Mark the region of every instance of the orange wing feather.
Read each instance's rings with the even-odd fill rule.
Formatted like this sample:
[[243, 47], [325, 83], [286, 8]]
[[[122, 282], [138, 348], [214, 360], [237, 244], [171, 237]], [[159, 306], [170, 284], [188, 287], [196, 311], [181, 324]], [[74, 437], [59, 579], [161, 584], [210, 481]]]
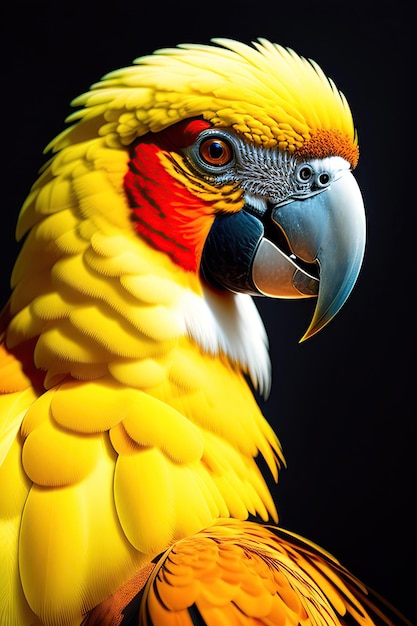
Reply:
[[410, 622], [376, 594], [368, 589], [333, 557], [315, 544], [284, 529], [247, 521], [224, 519], [216, 522], [207, 529], [178, 541], [130, 582], [86, 617], [83, 626], [123, 626], [133, 624], [140, 626], [296, 626], [413, 626]]

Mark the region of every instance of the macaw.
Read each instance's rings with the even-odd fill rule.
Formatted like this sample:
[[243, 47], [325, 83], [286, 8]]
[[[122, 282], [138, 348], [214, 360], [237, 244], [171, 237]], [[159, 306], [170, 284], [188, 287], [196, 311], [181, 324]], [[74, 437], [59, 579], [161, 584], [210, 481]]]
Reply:
[[272, 381], [267, 336], [253, 297], [312, 298], [316, 308], [302, 341], [326, 327], [347, 299], [360, 271], [365, 247], [365, 214], [361, 193], [352, 172], [358, 161], [358, 140], [348, 102], [317, 64], [262, 38], [251, 44], [217, 38], [208, 45], [185, 44], [140, 58], [130, 66], [110, 73], [77, 99], [65, 130], [48, 145], [49, 158], [20, 210], [16, 236], [23, 242], [11, 276], [11, 295], [1, 314], [0, 378], [0, 623], [5, 626], [168, 625], [281, 625], [403, 624], [410, 623], [377, 598], [327, 551], [279, 526], [276, 507], [257, 460], [262, 456], [274, 479], [285, 462], [279, 440], [262, 414], [254, 392], [267, 395]]

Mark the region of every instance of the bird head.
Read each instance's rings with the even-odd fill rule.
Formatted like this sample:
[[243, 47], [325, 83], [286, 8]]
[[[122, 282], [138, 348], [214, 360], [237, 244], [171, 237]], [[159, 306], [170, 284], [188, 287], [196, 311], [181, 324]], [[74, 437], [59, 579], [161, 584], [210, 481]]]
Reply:
[[105, 132], [109, 142], [130, 146], [129, 171], [125, 178], [125, 188], [137, 231], [153, 245], [162, 250], [185, 269], [199, 272], [203, 279], [218, 289], [282, 298], [317, 298], [313, 319], [303, 338], [308, 338], [325, 326], [341, 308], [355, 284], [363, 259], [365, 240], [364, 206], [358, 186], [351, 172], [358, 160], [358, 144], [350, 110], [345, 98], [315, 63], [279, 46], [262, 39], [250, 46], [235, 41], [216, 39], [217, 46], [185, 45], [139, 59], [134, 67], [114, 72], [75, 103], [88, 107], [74, 116], [88, 120], [101, 114], [106, 118]]
[[[47, 370], [59, 351], [52, 325], [69, 340], [63, 343], [60, 368], [65, 371], [69, 350], [79, 351], [78, 332], [82, 333], [85, 351], [73, 359], [82, 362], [76, 376], [84, 376], [83, 361], [108, 362], [107, 350], [126, 359], [144, 355], [142, 342], [136, 351], [127, 331], [125, 345], [118, 338], [109, 348], [111, 332], [96, 333], [104, 326], [99, 315], [114, 325], [115, 314], [123, 318], [116, 331], [121, 331], [128, 322], [147, 337], [160, 340], [162, 329], [187, 333], [176, 318], [162, 324], [138, 311], [138, 301], [148, 302], [150, 292], [142, 292], [134, 275], [146, 274], [154, 261], [147, 258], [152, 249], [162, 267], [195, 292], [209, 290], [211, 298], [241, 294], [285, 298], [316, 298], [314, 316], [302, 339], [313, 336], [331, 320], [348, 298], [360, 271], [365, 247], [365, 218], [362, 197], [352, 172], [358, 161], [357, 137], [347, 100], [315, 63], [263, 38], [249, 45], [227, 39], [214, 39], [212, 45], [185, 44], [137, 59], [131, 66], [111, 72], [72, 103], [78, 109], [68, 117], [69, 127], [47, 146], [54, 154], [34, 186], [20, 214], [17, 230], [18, 238], [30, 231], [11, 278], [14, 289], [11, 308], [14, 319], [8, 330], [10, 345], [44, 334], [37, 346], [37, 362]], [[246, 367], [253, 357], [240, 357], [242, 333], [230, 349], [233, 321], [215, 345]], [[209, 314], [191, 334], [206, 346]], [[86, 336], [101, 346], [86, 348]], [[91, 296], [106, 304], [90, 306]], [[219, 317], [211, 322], [215, 336]], [[157, 300], [165, 303], [166, 293]]]

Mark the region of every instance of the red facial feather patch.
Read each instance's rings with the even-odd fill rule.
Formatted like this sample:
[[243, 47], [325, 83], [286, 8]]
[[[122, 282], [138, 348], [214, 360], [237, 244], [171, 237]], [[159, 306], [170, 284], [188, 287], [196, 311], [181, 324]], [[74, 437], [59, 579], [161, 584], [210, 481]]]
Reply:
[[136, 230], [154, 247], [163, 251], [171, 257], [173, 261], [188, 271], [196, 271], [199, 266], [203, 245], [214, 218], [211, 202], [204, 200], [187, 189], [185, 179], [183, 184], [169, 173], [159, 157], [162, 153], [177, 152], [193, 143], [200, 132], [211, 125], [202, 120], [187, 120], [178, 123], [156, 134], [150, 133], [132, 146], [129, 167], [124, 179], [125, 190], [133, 215]]

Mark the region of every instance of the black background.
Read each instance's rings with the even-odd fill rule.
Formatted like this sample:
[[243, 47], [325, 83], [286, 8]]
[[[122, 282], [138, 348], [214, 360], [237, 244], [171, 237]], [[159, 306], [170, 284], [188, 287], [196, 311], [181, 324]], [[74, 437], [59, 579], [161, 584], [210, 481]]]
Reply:
[[412, 620], [417, 620], [415, 584], [415, 496], [416, 344], [414, 284], [416, 261], [416, 166], [414, 144], [416, 122], [410, 96], [415, 70], [411, 65], [410, 16], [400, 3], [330, 3], [270, 2], [266, 0], [182, 3], [132, 2], [127, 0], [117, 3], [15, 3], [2, 8], [2, 118], [0, 136], [2, 156], [1, 301], [7, 300], [9, 275], [15, 257], [14, 230], [17, 213], [44, 160], [42, 149], [63, 128], [70, 101], [104, 74], [156, 49], [186, 41], [208, 43], [211, 37], [224, 36], [249, 42], [262, 35], [317, 61], [348, 98], [359, 133], [361, 156], [356, 174], [367, 208], [368, 236], [364, 266], [351, 297], [330, 326], [303, 344], [298, 343], [312, 316], [313, 303], [257, 300], [269, 333], [273, 365], [273, 391], [263, 410], [280, 435], [288, 465], [275, 489], [282, 525], [315, 541], [333, 553], [359, 577], [388, 598]]

